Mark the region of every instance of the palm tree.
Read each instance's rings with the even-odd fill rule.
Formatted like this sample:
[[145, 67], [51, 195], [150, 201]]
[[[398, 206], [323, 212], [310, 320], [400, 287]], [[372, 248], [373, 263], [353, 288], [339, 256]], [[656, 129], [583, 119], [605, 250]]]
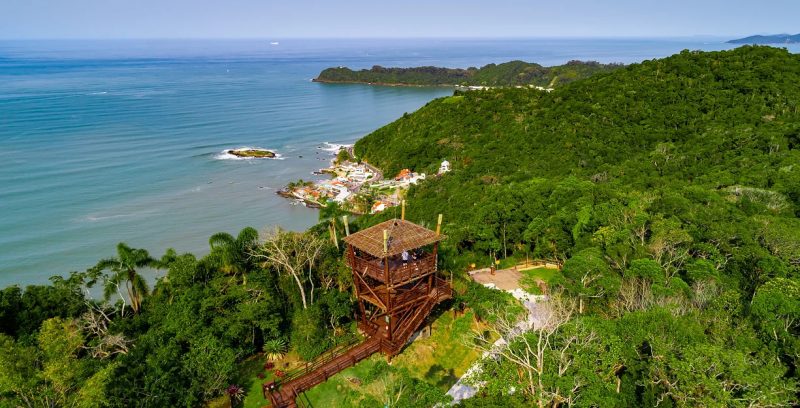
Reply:
[[282, 359], [286, 354], [287, 345], [286, 340], [281, 338], [277, 338], [269, 340], [264, 343], [263, 348], [267, 360], [272, 361], [276, 361]]
[[[124, 285], [126, 289], [134, 313], [138, 313], [141, 307], [142, 300], [148, 294], [149, 290], [147, 283], [144, 279], [136, 270], [137, 268], [148, 267], [158, 267], [159, 263], [149, 255], [146, 250], [132, 248], [124, 243], [117, 244], [117, 256], [100, 260], [93, 269], [98, 272], [106, 269], [113, 273], [105, 280], [104, 294], [106, 301], [116, 292], [124, 300], [120, 291], [120, 287]], [[124, 302], [122, 312], [124, 315]]]
[[328, 201], [327, 205], [321, 208], [319, 212], [319, 221], [329, 223], [328, 227], [331, 240], [338, 250], [339, 247], [336, 229], [337, 223], [337, 218], [342, 215], [347, 214], [347, 211], [343, 210], [340, 204], [334, 201]]
[[244, 274], [247, 270], [247, 264], [250, 256], [250, 252], [257, 246], [259, 236], [257, 231], [251, 227], [243, 228], [235, 239], [231, 234], [223, 232], [216, 233], [210, 237], [209, 242], [211, 249], [211, 257], [216, 261], [219, 268], [223, 273], [233, 275]]

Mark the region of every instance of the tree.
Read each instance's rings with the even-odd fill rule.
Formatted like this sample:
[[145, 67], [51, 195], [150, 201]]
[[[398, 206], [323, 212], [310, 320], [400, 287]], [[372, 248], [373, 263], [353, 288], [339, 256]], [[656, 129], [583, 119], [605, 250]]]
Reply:
[[183, 358], [184, 368], [188, 377], [192, 382], [192, 389], [204, 396], [203, 401], [213, 396], [218, 395], [226, 388], [236, 367], [235, 363], [236, 357], [234, 350], [226, 346], [213, 336], [209, 334], [204, 334], [192, 339], [190, 348]]
[[150, 267], [158, 267], [159, 263], [149, 255], [146, 250], [132, 248], [124, 243], [118, 243], [117, 248], [117, 256], [100, 260], [94, 268], [98, 271], [108, 270], [112, 273], [105, 281], [104, 296], [107, 301], [114, 293], [118, 294], [123, 302], [121, 314], [124, 314], [125, 300], [119, 288], [124, 285], [134, 313], [139, 313], [143, 299], [147, 296], [149, 289], [145, 279], [137, 272], [137, 268]]
[[[319, 221], [325, 223], [329, 223], [329, 232], [331, 241], [338, 250], [339, 247], [337, 229], [337, 219], [347, 213], [341, 208], [341, 204], [335, 201], [331, 201], [329, 200], [326, 205], [321, 208], [319, 212]], [[340, 151], [345, 151], [344, 149]]]
[[211, 248], [211, 252], [209, 256], [215, 263], [223, 273], [235, 276], [245, 274], [248, 268], [248, 262], [251, 252], [258, 244], [259, 234], [253, 227], [246, 227], [240, 231], [235, 239], [231, 234], [223, 232], [219, 232], [213, 235], [209, 239], [209, 244]]
[[[313, 269], [324, 244], [320, 238], [310, 232], [304, 233], [287, 232], [279, 228], [266, 238], [264, 243], [251, 254], [256, 258], [265, 260], [267, 264], [276, 268], [279, 272], [287, 274], [293, 279], [298, 289], [304, 310], [314, 303], [314, 294], [315, 286], [313, 274]], [[307, 295], [306, 285], [311, 286]]]
[[595, 248], [589, 248], [578, 253], [573, 257], [566, 261], [563, 267], [563, 274], [566, 279], [566, 288], [570, 294], [574, 294], [579, 299], [579, 313], [584, 313], [586, 300], [602, 298], [609, 294], [616, 292], [620, 280], [618, 275], [610, 269], [604, 260], [601, 252]]
[[689, 256], [689, 252], [687, 244], [692, 241], [692, 237], [685, 231], [681, 227], [680, 221], [676, 219], [672, 218], [670, 219], [661, 219], [654, 222], [652, 228], [653, 234], [650, 245], [650, 250], [655, 260], [661, 264], [665, 272], [667, 279], [671, 278], [682, 266], [685, 261]]
[[789, 360], [796, 368], [800, 363], [800, 279], [777, 278], [768, 282], [758, 289], [752, 301], [751, 312], [755, 320], [756, 325], [765, 341], [778, 351], [780, 355]]
[[[473, 344], [486, 355], [482, 369], [475, 377], [470, 378], [470, 382], [487, 386], [492, 394], [506, 394], [516, 389], [541, 407], [556, 402], [571, 402], [581, 383], [575, 383], [575, 388], [563, 389], [553, 380], [565, 374], [574, 361], [574, 352], [567, 353], [570, 348], [580, 348], [595, 341], [597, 337], [593, 332], [573, 333], [567, 338], [558, 339], [564, 326], [572, 319], [575, 307], [572, 301], [557, 294], [551, 297], [549, 301], [537, 306], [536, 317], [526, 324], [520, 324], [502, 312], [495, 313], [498, 317], [489, 327], [489, 333], [476, 333]], [[497, 337], [503, 338], [503, 342], [496, 346], [493, 339]]]
[[331, 339], [327, 336], [323, 311], [317, 303], [306, 309], [298, 309], [293, 316], [292, 323], [291, 342], [294, 348], [301, 357], [308, 361], [325, 351], [331, 343]]
[[106, 387], [112, 379], [111, 375], [116, 367], [116, 364], [99, 365], [85, 358], [80, 358], [80, 353], [85, 345], [83, 336], [75, 322], [58, 318], [52, 318], [44, 322], [37, 337], [37, 347], [16, 345], [10, 337], [0, 334], [0, 395], [11, 396], [10, 402], [15, 406], [82, 407], [98, 407], [107, 405]]
[[15, 336], [19, 325], [17, 317], [22, 307], [22, 292], [19, 286], [10, 286], [0, 291], [0, 332], [11, 336]]

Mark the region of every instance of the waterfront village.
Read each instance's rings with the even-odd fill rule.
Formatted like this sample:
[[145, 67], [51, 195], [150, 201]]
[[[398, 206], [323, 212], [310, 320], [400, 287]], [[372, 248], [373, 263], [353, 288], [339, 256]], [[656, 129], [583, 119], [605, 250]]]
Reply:
[[[282, 196], [291, 199], [308, 207], [317, 208], [326, 207], [330, 202], [338, 203], [342, 209], [359, 214], [381, 212], [391, 207], [399, 205], [406, 190], [412, 185], [426, 179], [426, 174], [413, 172], [409, 169], [402, 169], [395, 177], [385, 178], [380, 170], [365, 162], [356, 161], [353, 157], [351, 148], [343, 147], [331, 162], [331, 166], [314, 174], [331, 174], [331, 179], [315, 181], [299, 181], [291, 183], [277, 193]], [[450, 163], [444, 159], [437, 173], [438, 176], [450, 171]]]

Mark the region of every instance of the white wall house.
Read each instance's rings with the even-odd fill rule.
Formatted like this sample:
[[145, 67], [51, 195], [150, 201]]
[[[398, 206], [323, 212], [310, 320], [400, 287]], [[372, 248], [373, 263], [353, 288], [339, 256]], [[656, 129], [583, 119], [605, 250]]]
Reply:
[[450, 166], [450, 162], [446, 160], [444, 160], [441, 164], [439, 169], [438, 174], [442, 174], [450, 171], [451, 170]]

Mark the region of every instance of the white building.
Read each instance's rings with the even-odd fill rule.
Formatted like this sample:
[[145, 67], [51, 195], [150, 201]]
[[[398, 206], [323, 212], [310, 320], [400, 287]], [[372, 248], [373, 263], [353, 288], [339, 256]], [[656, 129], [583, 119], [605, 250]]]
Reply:
[[386, 203], [385, 203], [381, 201], [376, 201], [373, 205], [371, 209], [371, 214], [373, 214], [378, 213], [383, 211], [387, 208]]
[[449, 161], [445, 160], [441, 163], [438, 173], [438, 174], [442, 174], [450, 171], [451, 170], [450, 163]]

